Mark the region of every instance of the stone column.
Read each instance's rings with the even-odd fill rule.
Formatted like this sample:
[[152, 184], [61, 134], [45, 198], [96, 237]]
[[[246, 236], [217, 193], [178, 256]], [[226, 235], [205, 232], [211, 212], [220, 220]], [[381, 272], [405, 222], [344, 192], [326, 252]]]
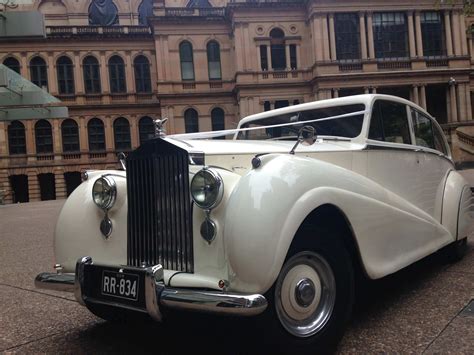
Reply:
[[416, 37], [417, 57], [423, 57], [423, 45], [422, 40], [421, 25], [420, 12], [416, 10], [415, 15], [415, 29]]
[[314, 25], [313, 34], [315, 46], [315, 51], [316, 61], [322, 61], [324, 58], [324, 50], [322, 37], [322, 33], [321, 26], [322, 20], [319, 14], [314, 17], [313, 21]]
[[287, 70], [290, 70], [291, 68], [290, 52], [290, 48], [289, 44], [286, 44], [285, 47], [286, 66]]
[[339, 96], [339, 89], [333, 89], [333, 98], [338, 98]]
[[446, 101], [447, 120], [448, 123], [453, 122], [452, 118], [451, 109], [451, 99], [450, 90], [450, 86], [447, 86], [445, 91]]
[[38, 180], [37, 173], [36, 169], [32, 170], [28, 170], [27, 172], [28, 180], [28, 188], [29, 202], [40, 201], [41, 199], [39, 182]]
[[134, 76], [134, 69], [131, 58], [131, 52], [126, 50], [125, 55], [126, 75], [126, 84], [127, 92], [131, 93], [135, 93], [136, 91]]
[[25, 130], [26, 150], [27, 154], [30, 154], [35, 155], [36, 153], [35, 134], [34, 129], [34, 125], [36, 122], [32, 120], [28, 120], [25, 122], [24, 120]]
[[[268, 70], [272, 70], [272, 66], [271, 53], [271, 46], [270, 44], [266, 46], [267, 54], [267, 62]], [[242, 117], [244, 117], [243, 115]]]
[[427, 109], [426, 100], [426, 87], [425, 85], [421, 85], [420, 88], [420, 106], [424, 108], [425, 110]]
[[322, 33], [323, 37], [322, 40], [324, 51], [324, 60], [330, 60], [330, 48], [328, 29], [328, 23], [327, 14], [323, 14], [322, 19]]
[[367, 39], [366, 34], [365, 17], [365, 13], [363, 12], [359, 12], [359, 28], [360, 34], [361, 52], [361, 56], [362, 60], [367, 59]]
[[458, 116], [458, 121], [465, 121], [467, 120], [466, 103], [466, 87], [467, 85], [463, 83], [464, 84], [459, 84], [457, 85], [457, 89], [458, 109], [459, 109]]
[[114, 140], [113, 123], [112, 118], [109, 116], [104, 116], [106, 117], [102, 117], [102, 118], [104, 122], [105, 138], [106, 142], [106, 148], [107, 152], [110, 152], [115, 150], [114, 146], [115, 144]]
[[80, 145], [80, 150], [82, 153], [87, 152], [89, 151], [88, 142], [88, 136], [87, 125], [85, 117], [80, 116], [78, 122]]
[[47, 62], [48, 67], [47, 70], [48, 88], [48, 92], [52, 94], [53, 95], [57, 95], [58, 93], [58, 87], [56, 71], [56, 67], [54, 62], [53, 53], [48, 53]]
[[30, 80], [29, 67], [27, 60], [27, 52], [21, 52], [20, 65], [21, 65], [20, 72], [20, 74], [25, 78]]
[[453, 53], [452, 32], [451, 29], [450, 12], [446, 9], [444, 12], [444, 20], [446, 35], [446, 41], [447, 55], [452, 57]]
[[337, 58], [336, 47], [335, 30], [334, 13], [330, 13], [329, 16], [329, 30], [330, 42], [330, 46], [331, 60], [335, 61]]
[[368, 49], [369, 53], [368, 57], [371, 59], [375, 59], [374, 39], [373, 34], [373, 13], [368, 11], [367, 16], [367, 24], [368, 44]]
[[67, 196], [67, 192], [65, 180], [64, 176], [64, 172], [62, 168], [56, 168], [54, 169], [55, 183], [55, 189], [56, 199], [65, 199]]
[[55, 155], [55, 160], [57, 159], [61, 159], [62, 146], [62, 142], [61, 129], [59, 119], [54, 119], [52, 123], [52, 127], [53, 145], [53, 151]]
[[453, 11], [452, 16], [452, 29], [454, 41], [454, 54], [457, 55], [461, 55], [462, 53], [461, 43], [460, 28], [459, 14], [458, 11]]
[[13, 192], [9, 179], [8, 169], [0, 169], [0, 190], [4, 189], [4, 201], [2, 201], [6, 204], [10, 204], [13, 203]]
[[413, 11], [409, 11], [407, 15], [408, 25], [409, 44], [410, 56], [412, 58], [416, 56], [416, 48], [414, 31], [413, 16]]
[[460, 16], [460, 27], [461, 41], [461, 45], [462, 55], [467, 55], [469, 54], [467, 42], [466, 28], [465, 21], [465, 17], [463, 13], [461, 13]]
[[302, 67], [301, 57], [300, 50], [300, 45], [298, 44], [294, 45], [296, 46], [296, 61], [297, 67], [298, 69]]
[[372, 87], [372, 94], [376, 94], [377, 92], [377, 87]]
[[370, 92], [370, 88], [368, 87], [364, 87], [364, 94], [369, 94]]
[[257, 55], [258, 65], [257, 63], [258, 67], [258, 71], [262, 71], [262, 67], [261, 54], [261, 46], [259, 43], [257, 46]]
[[130, 129], [131, 141], [131, 145], [132, 149], [134, 149], [138, 147], [140, 143], [139, 141], [138, 122], [137, 115], [132, 115], [130, 118]]
[[471, 98], [470, 83], [466, 84], [466, 120], [472, 120], [472, 105]]
[[84, 87], [84, 83], [82, 70], [82, 64], [80, 61], [80, 52], [75, 50], [74, 55], [74, 78], [76, 94], [82, 94], [85, 92]]
[[108, 65], [105, 56], [105, 51], [101, 51], [100, 54], [100, 68], [101, 84], [102, 92], [105, 94], [110, 94], [109, 77]]
[[456, 91], [456, 85], [452, 85], [449, 87], [450, 93], [450, 104], [451, 118], [452, 122], [457, 122], [458, 120], [457, 104]]
[[412, 93], [413, 101], [415, 104], [419, 104], [419, 95], [418, 86], [416, 85], [415, 84], [412, 88]]

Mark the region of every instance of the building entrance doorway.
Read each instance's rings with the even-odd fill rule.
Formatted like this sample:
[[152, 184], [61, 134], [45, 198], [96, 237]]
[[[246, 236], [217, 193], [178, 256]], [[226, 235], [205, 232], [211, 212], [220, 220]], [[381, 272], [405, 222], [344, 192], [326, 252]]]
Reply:
[[74, 191], [76, 187], [80, 185], [82, 181], [80, 172], [68, 172], [63, 174], [65, 179], [67, 196], [68, 196]]
[[12, 175], [9, 177], [12, 194], [12, 199], [13, 203], [24, 202], [29, 202], [28, 183], [28, 175]]
[[56, 198], [55, 187], [55, 179], [54, 174], [50, 173], [45, 173], [47, 174], [40, 174], [38, 175], [38, 179], [40, 187], [40, 191], [41, 199], [42, 201], [49, 200], [55, 200]]
[[444, 124], [448, 122], [447, 117], [447, 85], [428, 85], [426, 88], [426, 94], [427, 110], [440, 124]]

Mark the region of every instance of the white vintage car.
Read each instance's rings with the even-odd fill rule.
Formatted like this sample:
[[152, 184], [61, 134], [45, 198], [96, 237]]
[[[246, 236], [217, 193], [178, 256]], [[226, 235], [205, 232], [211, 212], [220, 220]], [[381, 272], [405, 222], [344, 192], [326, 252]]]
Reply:
[[[100, 317], [111, 320], [136, 311], [159, 321], [174, 309], [253, 317], [264, 323], [278, 344], [329, 349], [339, 340], [353, 306], [355, 281], [359, 277], [378, 279], [395, 272], [444, 247], [451, 256], [461, 256], [473, 223], [474, 201], [469, 184], [456, 170], [445, 138], [439, 125], [426, 111], [409, 101], [385, 95], [361, 95], [308, 103], [262, 113], [242, 119], [236, 130], [168, 136], [157, 128], [157, 136], [128, 155], [125, 171], [92, 171], [67, 200], [60, 214], [55, 233], [56, 272], [39, 274], [36, 279], [36, 287], [73, 291], [78, 302]], [[222, 140], [208, 139], [231, 134], [233, 139]]]

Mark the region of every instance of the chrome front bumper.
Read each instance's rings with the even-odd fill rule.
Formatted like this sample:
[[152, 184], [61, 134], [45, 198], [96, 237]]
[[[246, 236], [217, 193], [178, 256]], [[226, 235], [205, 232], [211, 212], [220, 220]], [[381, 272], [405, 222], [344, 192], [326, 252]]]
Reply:
[[105, 305], [148, 313], [154, 320], [161, 321], [162, 317], [161, 308], [204, 312], [229, 315], [252, 316], [262, 313], [267, 308], [267, 302], [264, 296], [257, 294], [242, 294], [202, 290], [165, 287], [163, 279], [163, 269], [161, 265], [157, 265], [139, 269], [145, 275], [144, 290], [145, 308], [138, 308], [111, 300], [106, 300], [89, 297], [85, 291], [85, 275], [87, 266], [93, 265], [92, 257], [83, 257], [78, 260], [75, 273], [40, 273], [35, 280], [35, 287], [42, 289], [73, 292], [77, 301], [81, 304], [86, 306], [92, 303]]

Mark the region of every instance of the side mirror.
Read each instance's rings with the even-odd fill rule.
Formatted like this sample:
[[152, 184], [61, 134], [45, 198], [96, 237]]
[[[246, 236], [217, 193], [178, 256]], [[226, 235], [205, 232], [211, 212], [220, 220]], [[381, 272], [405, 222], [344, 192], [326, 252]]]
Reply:
[[317, 136], [315, 128], [312, 126], [306, 125], [301, 128], [298, 133], [298, 136], [296, 144], [293, 147], [290, 152], [290, 154], [294, 154], [295, 150], [299, 144], [305, 145], [306, 146], [310, 146], [314, 144], [316, 142]]

